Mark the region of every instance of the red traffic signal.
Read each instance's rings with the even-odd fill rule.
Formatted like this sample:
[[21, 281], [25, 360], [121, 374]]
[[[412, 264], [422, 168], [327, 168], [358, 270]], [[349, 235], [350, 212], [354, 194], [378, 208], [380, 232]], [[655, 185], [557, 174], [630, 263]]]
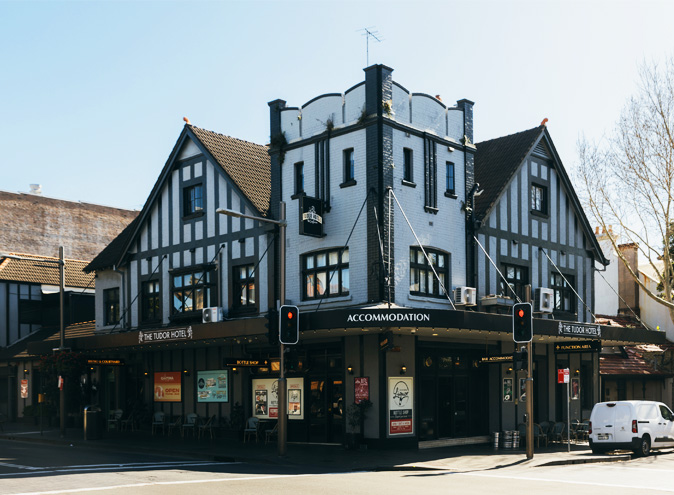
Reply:
[[299, 340], [299, 309], [295, 306], [285, 305], [280, 308], [280, 326], [279, 330], [280, 342], [284, 344], [291, 345], [297, 344]]
[[524, 343], [532, 341], [533, 334], [532, 317], [532, 307], [530, 303], [518, 303], [513, 306], [513, 341], [519, 343]]

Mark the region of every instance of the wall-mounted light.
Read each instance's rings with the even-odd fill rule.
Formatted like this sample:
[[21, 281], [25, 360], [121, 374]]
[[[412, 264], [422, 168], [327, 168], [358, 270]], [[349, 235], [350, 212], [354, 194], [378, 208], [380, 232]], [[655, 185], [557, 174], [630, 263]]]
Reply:
[[518, 245], [518, 240], [514, 239], [512, 241], [513, 246], [514, 245]]
[[510, 366], [509, 368], [508, 366], [508, 370], [507, 368], [506, 374], [510, 375], [511, 374], [513, 370], [512, 366]]
[[580, 371], [579, 369], [576, 369], [574, 373], [574, 375], [579, 375]]
[[25, 369], [23, 370], [24, 376], [28, 376], [30, 373], [31, 372], [27, 369]]
[[402, 365], [400, 369], [400, 375], [405, 375], [407, 373], [407, 369], [405, 365]]
[[347, 369], [347, 371], [349, 375], [353, 375], [353, 368], [352, 366], [348, 366]]
[[144, 373], [145, 378], [146, 376], [147, 378], [149, 374], [146, 370]]
[[233, 373], [238, 374], [238, 368], [234, 367], [233, 366], [232, 371]]
[[190, 372], [187, 370], [183, 370], [184, 377], [185, 376], [190, 376]]

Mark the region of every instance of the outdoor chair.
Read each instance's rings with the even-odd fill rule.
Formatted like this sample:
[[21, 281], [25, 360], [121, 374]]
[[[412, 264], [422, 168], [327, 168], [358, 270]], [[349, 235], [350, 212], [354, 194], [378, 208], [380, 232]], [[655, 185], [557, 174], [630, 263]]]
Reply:
[[175, 417], [174, 421], [170, 422], [168, 426], [168, 435], [171, 435], [174, 430], [177, 430], [182, 428], [183, 421], [183, 417], [182, 415]]
[[541, 431], [546, 437], [546, 444], [549, 439], [551, 431], [551, 423], [548, 421], [544, 421], [539, 424]]
[[121, 419], [123, 415], [123, 410], [119, 409], [110, 412], [107, 425], [107, 430], [109, 431], [113, 429], [119, 430], [120, 426]]
[[548, 438], [547, 433], [545, 433], [539, 424], [533, 423], [533, 437], [536, 442], [536, 446], [539, 447], [542, 440], [547, 448], [548, 442]]
[[151, 426], [151, 430], [153, 435], [157, 429], [161, 427], [162, 433], [163, 435], [165, 432], [165, 413], [161, 411], [158, 411], [154, 413]]
[[206, 431], [208, 431], [212, 440], [213, 436], [213, 431], [212, 426], [216, 415], [212, 415], [205, 423], [201, 424], [198, 425], [198, 438], [201, 438], [202, 434], [205, 435]]
[[276, 422], [272, 428], [265, 431], [265, 445], [270, 442], [273, 438], [277, 438], [278, 436], [278, 422]]
[[556, 422], [552, 428], [551, 439], [553, 441], [558, 441], [563, 443], [567, 434], [567, 427], [566, 423], [562, 422]]
[[184, 437], [187, 431], [192, 431], [193, 436], [195, 436], [195, 432], [197, 425], [198, 419], [198, 415], [195, 413], [191, 413], [186, 415], [185, 421], [182, 425], [181, 430], [181, 436]]
[[123, 431], [130, 427], [131, 431], [135, 431], [135, 418], [133, 412], [132, 412], [125, 418], [120, 420], [120, 424], [121, 428], [119, 428]]
[[259, 419], [256, 417], [250, 417], [246, 422], [244, 430], [244, 444], [251, 435], [253, 435], [257, 444], [258, 439], [258, 435]]

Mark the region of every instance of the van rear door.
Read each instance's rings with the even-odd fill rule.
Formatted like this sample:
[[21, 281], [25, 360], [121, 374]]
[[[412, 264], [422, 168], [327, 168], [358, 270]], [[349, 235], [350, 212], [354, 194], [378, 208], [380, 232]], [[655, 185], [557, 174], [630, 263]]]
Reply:
[[592, 425], [593, 435], [596, 435], [596, 439], [597, 443], [606, 442], [614, 442], [614, 431], [615, 417], [616, 403], [601, 403], [595, 405], [592, 416]]

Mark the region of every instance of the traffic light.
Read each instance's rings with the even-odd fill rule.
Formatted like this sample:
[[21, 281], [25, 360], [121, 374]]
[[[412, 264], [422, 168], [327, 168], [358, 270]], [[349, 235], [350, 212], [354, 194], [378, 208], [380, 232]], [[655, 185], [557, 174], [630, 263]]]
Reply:
[[297, 344], [299, 340], [299, 312], [297, 306], [283, 305], [280, 310], [280, 342], [284, 344], [291, 345]]
[[523, 370], [527, 370], [528, 366], [528, 353], [524, 347], [519, 351], [515, 351], [513, 355], [513, 369], [516, 371]]
[[532, 307], [530, 303], [518, 303], [513, 306], [513, 340], [517, 343], [522, 343], [531, 342], [533, 334], [532, 323]]
[[278, 345], [279, 341], [279, 312], [274, 308], [268, 310], [266, 317], [265, 327], [268, 329], [267, 334], [270, 345]]

